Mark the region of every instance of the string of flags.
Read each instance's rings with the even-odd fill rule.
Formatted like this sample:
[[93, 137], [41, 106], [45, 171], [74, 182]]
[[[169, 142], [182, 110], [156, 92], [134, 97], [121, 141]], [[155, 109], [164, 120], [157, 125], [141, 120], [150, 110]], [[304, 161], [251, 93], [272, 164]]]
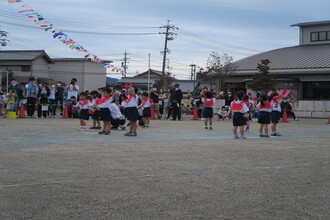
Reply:
[[81, 45], [77, 42], [72, 39], [65, 33], [59, 29], [57, 28], [45, 18], [26, 4], [21, 0], [8, 0], [6, 1], [10, 4], [15, 4], [14, 7], [17, 11], [19, 14], [23, 14], [24, 15], [41, 28], [45, 31], [50, 33], [51, 34], [53, 38], [58, 40], [69, 47], [71, 50], [75, 50], [78, 52], [83, 53], [85, 58], [89, 58], [94, 62], [100, 64], [106, 68], [111, 68], [112, 72], [118, 72], [123, 73], [123, 70], [120, 69], [111, 64], [110, 62], [102, 59], [98, 57], [94, 54], [86, 49]]

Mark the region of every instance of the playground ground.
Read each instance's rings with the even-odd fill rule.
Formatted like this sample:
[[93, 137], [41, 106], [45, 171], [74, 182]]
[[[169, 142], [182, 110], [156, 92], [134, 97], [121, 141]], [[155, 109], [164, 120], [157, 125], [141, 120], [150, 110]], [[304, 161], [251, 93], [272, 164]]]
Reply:
[[201, 122], [187, 119], [183, 121], [153, 121], [149, 129], [138, 129], [138, 137], [123, 137], [123, 131], [113, 131], [111, 136], [100, 136], [94, 131], [77, 132], [78, 121], [73, 119], [0, 119], [0, 219], [264, 219], [330, 219], [330, 126], [325, 119], [303, 119], [280, 124], [279, 131], [283, 137], [259, 138], [256, 123], [252, 123], [252, 132], [247, 135], [248, 140], [232, 140], [231, 121], [215, 121], [213, 131], [205, 131]]

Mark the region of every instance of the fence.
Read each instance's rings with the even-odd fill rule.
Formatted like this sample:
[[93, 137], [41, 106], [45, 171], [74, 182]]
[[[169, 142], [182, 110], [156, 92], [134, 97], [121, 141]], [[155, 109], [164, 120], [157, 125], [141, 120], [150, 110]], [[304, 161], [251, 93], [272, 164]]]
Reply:
[[314, 118], [325, 118], [329, 117], [330, 113], [330, 101], [316, 101], [308, 100], [304, 100], [302, 101], [297, 101], [299, 102], [293, 104], [292, 106], [297, 117]]

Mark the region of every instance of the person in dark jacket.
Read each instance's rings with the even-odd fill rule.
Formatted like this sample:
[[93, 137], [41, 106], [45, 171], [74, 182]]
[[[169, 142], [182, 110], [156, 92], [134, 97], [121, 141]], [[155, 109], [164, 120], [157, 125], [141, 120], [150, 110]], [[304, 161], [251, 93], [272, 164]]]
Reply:
[[294, 120], [298, 121], [298, 119], [296, 117], [294, 112], [293, 111], [291, 104], [287, 101], [286, 97], [283, 97], [283, 99], [280, 105], [281, 105], [282, 114], [283, 116], [283, 112], [285, 108], [286, 109], [287, 115], [290, 116], [290, 115], [292, 116]]
[[173, 98], [172, 102], [173, 114], [173, 119], [171, 120], [176, 120], [178, 118], [179, 122], [181, 119], [181, 104], [183, 96], [183, 94], [181, 90], [179, 88], [179, 84], [175, 84], [174, 87], [173, 93], [172, 94]]
[[56, 89], [55, 98], [55, 102], [56, 104], [60, 104], [61, 115], [63, 115], [63, 107], [64, 93], [64, 89], [61, 84], [62, 83], [58, 83]]
[[45, 119], [46, 118], [48, 114], [49, 116], [49, 111], [43, 110], [43, 107], [41, 106], [48, 106], [48, 98], [50, 94], [50, 90], [47, 85], [43, 82], [40, 82], [39, 86], [38, 101], [39, 99], [38, 112], [38, 116], [40, 119], [42, 115]]

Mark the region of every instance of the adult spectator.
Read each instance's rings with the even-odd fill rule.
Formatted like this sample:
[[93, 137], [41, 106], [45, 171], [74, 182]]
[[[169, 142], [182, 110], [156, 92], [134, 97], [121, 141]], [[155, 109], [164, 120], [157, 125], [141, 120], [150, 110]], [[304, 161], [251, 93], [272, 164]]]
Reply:
[[162, 118], [162, 114], [163, 115], [165, 111], [164, 112], [165, 101], [166, 95], [163, 89], [160, 89], [159, 96], [159, 111]]
[[155, 113], [158, 119], [162, 119], [161, 118], [159, 110], [159, 97], [160, 93], [158, 92], [156, 87], [152, 88], [151, 88], [149, 92], [150, 100], [151, 98], [153, 102], [152, 105], [154, 108]]
[[77, 79], [76, 78], [72, 78], [72, 79], [66, 88], [68, 94], [67, 96], [67, 100], [71, 99], [72, 95], [73, 96], [77, 99], [78, 98], [79, 86], [75, 83], [77, 83]]
[[175, 121], [178, 117], [179, 122], [181, 119], [181, 104], [183, 96], [182, 92], [179, 88], [179, 84], [175, 84], [174, 86], [173, 95], [172, 105], [173, 109], [173, 119], [171, 119]]
[[286, 97], [283, 97], [282, 101], [280, 105], [281, 105], [281, 110], [283, 115], [284, 108], [285, 110], [286, 108], [287, 115], [290, 116], [290, 115], [292, 116], [294, 120], [298, 121], [298, 119], [296, 117], [294, 112], [293, 111], [291, 104], [288, 102]]
[[62, 83], [58, 83], [56, 88], [55, 97], [55, 103], [60, 105], [60, 109], [61, 113], [59, 114], [63, 115], [63, 107], [64, 93], [64, 89], [61, 84]]
[[235, 99], [234, 98], [231, 92], [228, 92], [228, 94], [226, 98], [225, 99], [225, 106], [230, 106], [231, 102]]
[[19, 108], [20, 100], [24, 98], [23, 94], [23, 90], [20, 84], [15, 79], [11, 79], [11, 82], [9, 86], [8, 85], [8, 89], [11, 89], [14, 94], [16, 94], [15, 98], [14, 101], [15, 99], [14, 107], [14, 111], [15, 111], [17, 115], [18, 113]]
[[39, 90], [39, 89], [36, 83], [34, 78], [32, 76], [30, 79], [29, 77], [29, 82], [26, 86], [26, 90], [27, 106], [27, 116], [33, 118], [34, 116], [35, 108], [38, 94]]

